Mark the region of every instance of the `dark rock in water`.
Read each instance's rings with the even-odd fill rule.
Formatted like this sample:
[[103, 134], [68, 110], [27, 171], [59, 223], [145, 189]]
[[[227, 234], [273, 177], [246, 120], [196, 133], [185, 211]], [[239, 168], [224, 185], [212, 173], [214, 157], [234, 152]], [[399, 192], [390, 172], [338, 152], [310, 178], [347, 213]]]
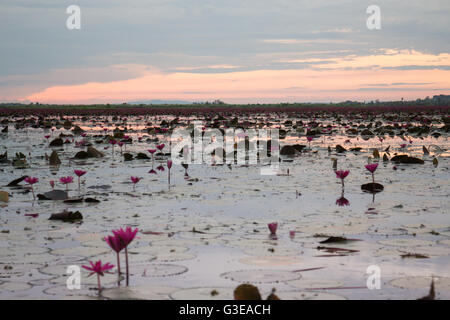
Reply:
[[129, 153], [125, 153], [123, 154], [124, 158], [125, 161], [129, 161], [133, 160], [133, 155]]
[[388, 156], [385, 154], [383, 156], [383, 162], [388, 162], [389, 160]]
[[84, 202], [89, 203], [98, 203], [101, 201], [93, 198], [86, 198], [85, 197]]
[[357, 152], [361, 151], [363, 149], [360, 147], [353, 147], [355, 148], [351, 148], [350, 151]]
[[8, 126], [4, 127], [1, 131], [3, 133], [8, 133]]
[[20, 158], [21, 159], [18, 158], [14, 159], [13, 160], [12, 165], [17, 168], [25, 168], [27, 167], [27, 163], [26, 159]]
[[8, 159], [7, 151], [5, 151], [5, 153], [1, 155], [0, 156], [0, 162], [6, 162]]
[[336, 145], [336, 150], [338, 153], [342, 153], [347, 151], [345, 148], [340, 145]]
[[255, 286], [251, 284], [242, 284], [235, 288], [234, 293], [234, 300], [262, 300], [262, 298], [258, 288]]
[[104, 154], [93, 147], [91, 146], [90, 145], [87, 149], [87, 153], [89, 157], [99, 158], [104, 157]]
[[68, 130], [72, 127], [72, 123], [68, 120], [66, 120], [63, 124], [64, 129]]
[[16, 186], [26, 178], [29, 176], [23, 176], [10, 182], [7, 186]]
[[424, 161], [421, 159], [415, 157], [411, 157], [407, 155], [397, 155], [392, 158], [391, 161], [396, 162], [398, 162], [404, 164], [424, 164]]
[[63, 211], [63, 212], [55, 214], [52, 214], [49, 219], [50, 220], [61, 220], [65, 222], [69, 222], [73, 221], [82, 220], [83, 218], [82, 214], [78, 211], [74, 212], [68, 211]]
[[361, 136], [373, 136], [374, 134], [373, 132], [367, 129], [366, 129], [361, 132]]
[[288, 146], [283, 146], [280, 151], [280, 155], [295, 155], [297, 151], [298, 152], [296, 148], [294, 146], [286, 145]]
[[361, 185], [361, 189], [366, 192], [375, 193], [377, 193], [383, 191], [384, 188], [383, 185], [382, 185], [378, 183], [369, 183]]
[[73, 130], [72, 131], [76, 134], [80, 134], [84, 132], [85, 131], [78, 126], [75, 126]]
[[86, 159], [90, 156], [89, 155], [86, 151], [78, 151], [80, 152], [76, 153], [75, 158], [78, 159]]
[[408, 157], [408, 155], [397, 155], [393, 157], [392, 156], [391, 161], [396, 162], [400, 162], [400, 160]]
[[56, 166], [61, 164], [60, 158], [59, 157], [56, 151], [53, 151], [49, 159], [49, 164], [53, 166]]
[[88, 189], [101, 189], [105, 190], [107, 189], [111, 189], [111, 186], [109, 185], [99, 185], [97, 186], [89, 186]]
[[114, 138], [118, 139], [122, 139], [124, 136], [124, 132], [114, 130]]
[[62, 138], [58, 138], [54, 139], [53, 141], [51, 141], [49, 145], [52, 147], [59, 146], [63, 146], [64, 142]]
[[39, 200], [66, 200], [68, 199], [68, 195], [66, 191], [60, 190], [52, 190], [52, 191], [44, 193], [45, 194], [38, 194], [37, 196]]
[[306, 148], [306, 145], [295, 144], [294, 146], [293, 144], [294, 149], [298, 151], [298, 152], [302, 152], [303, 149]]
[[144, 153], [138, 153], [136, 157], [136, 159], [151, 159]]
[[400, 163], [405, 164], [424, 164], [424, 161], [421, 159], [414, 157], [408, 157], [400, 160]]

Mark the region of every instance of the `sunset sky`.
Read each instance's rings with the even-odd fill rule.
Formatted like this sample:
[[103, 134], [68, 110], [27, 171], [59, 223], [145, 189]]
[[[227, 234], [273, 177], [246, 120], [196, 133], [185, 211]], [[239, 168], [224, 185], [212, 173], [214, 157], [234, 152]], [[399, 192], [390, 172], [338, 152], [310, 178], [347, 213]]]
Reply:
[[[228, 103], [283, 102], [322, 102], [415, 99], [438, 94], [450, 94], [450, 0], [377, 1], [343, 0], [338, 1], [264, 0], [42, 0], [3, 0], [0, 5], [0, 102], [81, 103], [117, 103], [156, 100], [208, 101], [220, 99]], [[68, 5], [78, 5], [81, 9], [81, 30], [69, 30], [66, 26]], [[369, 30], [366, 25], [368, 5], [378, 5], [381, 10], [381, 30]]]

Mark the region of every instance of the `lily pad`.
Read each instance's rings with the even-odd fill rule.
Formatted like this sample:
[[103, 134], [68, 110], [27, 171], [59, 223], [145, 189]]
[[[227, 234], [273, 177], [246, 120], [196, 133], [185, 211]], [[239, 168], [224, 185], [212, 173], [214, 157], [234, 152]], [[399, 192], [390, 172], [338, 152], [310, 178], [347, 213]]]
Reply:
[[301, 278], [301, 274], [299, 272], [295, 272], [279, 270], [243, 270], [239, 271], [234, 271], [221, 274], [223, 278], [243, 283], [250, 283], [254, 284], [263, 283], [273, 283], [284, 282], [299, 279]]

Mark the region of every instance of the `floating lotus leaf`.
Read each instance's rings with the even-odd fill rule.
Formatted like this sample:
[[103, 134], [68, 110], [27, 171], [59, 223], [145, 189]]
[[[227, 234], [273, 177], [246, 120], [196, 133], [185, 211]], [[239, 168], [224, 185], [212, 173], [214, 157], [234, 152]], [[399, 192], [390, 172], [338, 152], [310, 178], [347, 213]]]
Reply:
[[392, 239], [387, 239], [378, 241], [378, 243], [385, 245], [394, 246], [408, 247], [425, 246], [434, 244], [434, 242], [425, 240], [406, 238], [390, 238]]
[[[408, 277], [404, 277], [395, 279], [389, 282], [391, 286], [398, 287], [404, 289], [429, 289], [432, 279], [431, 275], [427, 277], [425, 276], [412, 276]], [[450, 278], [446, 277], [442, 277], [434, 276], [433, 279], [434, 279], [435, 289], [437, 292], [442, 291], [450, 291]]]
[[239, 262], [250, 265], [253, 265], [261, 267], [267, 267], [288, 266], [293, 265], [303, 262], [300, 258], [293, 256], [258, 256], [256, 257], [246, 257], [239, 260]]
[[175, 300], [234, 300], [233, 293], [233, 288], [213, 287], [203, 287], [201, 288], [194, 288], [184, 289], [171, 293], [170, 297]]
[[295, 272], [279, 270], [243, 270], [239, 271], [234, 271], [221, 274], [221, 277], [234, 281], [244, 283], [250, 283], [254, 284], [263, 283], [273, 283], [284, 282], [298, 279], [302, 278], [300, 272]]
[[144, 286], [120, 287], [103, 290], [101, 294], [104, 298], [115, 300], [168, 300], [170, 294], [179, 289], [180, 288], [165, 286], [153, 286], [148, 285]]
[[313, 291], [282, 291], [278, 292], [278, 291], [274, 293], [282, 300], [346, 300], [346, 298], [340, 295], [323, 292]]

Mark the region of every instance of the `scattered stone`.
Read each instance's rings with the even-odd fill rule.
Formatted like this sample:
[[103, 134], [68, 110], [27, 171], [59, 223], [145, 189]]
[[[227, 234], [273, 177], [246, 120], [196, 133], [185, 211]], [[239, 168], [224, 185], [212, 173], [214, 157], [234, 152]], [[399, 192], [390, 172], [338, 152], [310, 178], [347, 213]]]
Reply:
[[141, 153], [141, 152], [137, 154], [136, 159], [150, 159], [145, 153]]
[[297, 149], [290, 145], [285, 145], [287, 146], [283, 146], [280, 151], [280, 155], [294, 155], [298, 152]]
[[37, 196], [39, 200], [66, 200], [68, 199], [68, 195], [66, 191], [60, 190], [53, 190], [42, 194], [38, 194]]
[[9, 193], [5, 191], [0, 191], [0, 201], [3, 202], [9, 202]]
[[50, 220], [61, 220], [65, 222], [70, 222], [80, 220], [84, 219], [83, 218], [82, 214], [78, 211], [75, 212], [67, 211], [66, 210], [60, 213], [54, 214], [52, 214], [49, 219]]
[[52, 147], [63, 146], [64, 142], [62, 138], [58, 138], [54, 139], [53, 141], [51, 141], [49, 145]]
[[7, 155], [7, 151], [5, 151], [5, 153], [1, 155], [0, 156], [0, 162], [6, 162], [8, 159]]
[[373, 152], [373, 156], [375, 159], [379, 159], [380, 158], [380, 154], [378, 150], [379, 149], [375, 149]]
[[56, 151], [53, 151], [49, 159], [49, 164], [53, 166], [56, 166], [61, 164], [61, 161]]
[[78, 126], [75, 126], [73, 130], [72, 128], [72, 132], [74, 132], [76, 134], [80, 134], [84, 132], [85, 131]]
[[395, 155], [390, 161], [397, 162], [404, 164], [424, 164], [424, 161], [421, 159], [415, 157], [411, 157], [407, 155]]
[[378, 183], [369, 183], [361, 185], [361, 189], [364, 191], [372, 193], [377, 193], [383, 191], [384, 188], [383, 185], [382, 185]]
[[373, 132], [368, 129], [366, 129], [361, 132], [361, 136], [372, 136], [374, 135]]
[[336, 145], [336, 152], [341, 153], [348, 151], [345, 149], [345, 148], [340, 145]]
[[100, 200], [99, 200], [92, 198], [86, 198], [85, 197], [84, 202], [89, 203], [100, 203]]
[[262, 300], [261, 295], [258, 288], [256, 286], [249, 284], [240, 284], [234, 291], [234, 299], [237, 300]]
[[86, 159], [90, 156], [89, 155], [86, 151], [81, 151], [77, 152], [74, 158], [77, 159]]
[[129, 161], [133, 160], [133, 155], [129, 153], [125, 153], [123, 154], [124, 158], [125, 161]]
[[94, 148], [95, 147], [89, 146], [87, 149], [87, 153], [89, 157], [98, 158], [104, 157], [104, 153], [101, 152]]

